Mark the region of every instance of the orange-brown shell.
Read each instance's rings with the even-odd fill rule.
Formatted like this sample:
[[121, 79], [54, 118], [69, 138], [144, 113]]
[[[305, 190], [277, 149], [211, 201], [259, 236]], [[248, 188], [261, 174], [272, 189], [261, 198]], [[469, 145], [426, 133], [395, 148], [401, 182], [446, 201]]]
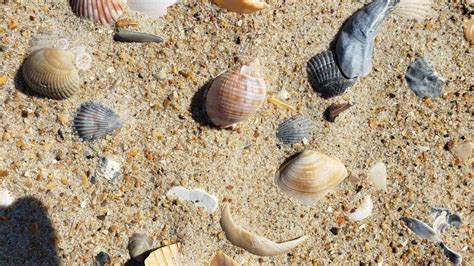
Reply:
[[258, 59], [250, 63], [239, 68], [227, 71], [217, 77], [212, 83], [208, 91], [206, 98], [206, 111], [213, 124], [219, 127], [224, 128], [231, 126], [248, 118], [256, 113], [265, 100], [266, 94], [266, 86]]

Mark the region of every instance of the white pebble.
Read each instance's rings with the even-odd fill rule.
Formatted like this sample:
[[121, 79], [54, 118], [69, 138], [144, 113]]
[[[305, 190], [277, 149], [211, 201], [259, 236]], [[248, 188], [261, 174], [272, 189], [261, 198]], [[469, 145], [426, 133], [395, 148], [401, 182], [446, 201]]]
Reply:
[[14, 200], [10, 195], [8, 190], [4, 189], [5, 190], [0, 190], [0, 206], [5, 207], [6, 207], [10, 206], [13, 202]]

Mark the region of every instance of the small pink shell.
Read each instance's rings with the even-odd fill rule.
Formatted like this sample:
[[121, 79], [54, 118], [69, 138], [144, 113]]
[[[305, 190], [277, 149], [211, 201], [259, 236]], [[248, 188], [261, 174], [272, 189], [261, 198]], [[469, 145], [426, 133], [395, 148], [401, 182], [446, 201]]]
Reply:
[[83, 17], [96, 22], [100, 22], [102, 24], [109, 24], [113, 23], [122, 15], [125, 4], [122, 0], [70, 0], [69, 2], [74, 13], [80, 17]]

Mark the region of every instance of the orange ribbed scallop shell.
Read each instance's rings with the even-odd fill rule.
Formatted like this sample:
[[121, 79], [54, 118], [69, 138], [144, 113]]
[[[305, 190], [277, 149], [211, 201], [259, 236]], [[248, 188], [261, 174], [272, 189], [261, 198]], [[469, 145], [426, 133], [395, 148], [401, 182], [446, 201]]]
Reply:
[[212, 83], [208, 91], [206, 99], [206, 111], [213, 124], [221, 128], [226, 128], [244, 120], [256, 113], [265, 100], [266, 94], [266, 85], [263, 76], [262, 70], [258, 58], [247, 65], [244, 65], [239, 68], [235, 68], [225, 72], [218, 76]]
[[83, 17], [96, 22], [100, 22], [102, 24], [109, 24], [113, 23], [123, 14], [123, 10], [125, 6], [125, 2], [122, 0], [70, 0], [69, 2], [74, 13], [80, 17]]

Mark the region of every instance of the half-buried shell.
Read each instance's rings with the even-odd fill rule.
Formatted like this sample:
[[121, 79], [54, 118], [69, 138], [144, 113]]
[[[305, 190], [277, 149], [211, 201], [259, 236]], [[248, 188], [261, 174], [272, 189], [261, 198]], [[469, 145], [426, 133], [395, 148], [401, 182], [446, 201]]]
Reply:
[[81, 83], [77, 68], [75, 67], [74, 56], [73, 54], [67, 51], [55, 48], [44, 48], [35, 51], [26, 59], [23, 65], [22, 72], [23, 79], [31, 90], [39, 95], [55, 99], [64, 99], [69, 97], [75, 93], [80, 87]]
[[126, 1], [118, 0], [69, 0], [73, 12], [80, 17], [86, 18], [95, 22], [99, 22], [102, 24], [111, 24], [118, 20], [118, 19], [123, 13]]
[[149, 251], [153, 248], [153, 241], [147, 236], [143, 234], [135, 233], [129, 239], [128, 245], [127, 247], [129, 251], [131, 258], [138, 262], [143, 262], [148, 255], [149, 255]]
[[86, 140], [94, 140], [103, 137], [108, 134], [121, 127], [121, 123], [117, 115], [110, 109], [98, 103], [92, 102], [86, 102], [79, 107], [76, 113], [74, 120], [74, 128], [81, 139]]
[[286, 120], [278, 127], [276, 135], [279, 140], [285, 144], [293, 144], [301, 142], [305, 138], [309, 138], [311, 135], [314, 128], [314, 124], [309, 118], [305, 116], [300, 117], [292, 118]]
[[266, 3], [260, 0], [213, 0], [214, 3], [220, 7], [225, 9], [229, 11], [240, 13], [251, 13], [256, 12], [268, 7], [269, 5]]
[[181, 248], [180, 244], [179, 243], [173, 244], [161, 247], [152, 252], [144, 261], [145, 266], [175, 266], [182, 265], [180, 261], [180, 257], [181, 257], [179, 252]]

